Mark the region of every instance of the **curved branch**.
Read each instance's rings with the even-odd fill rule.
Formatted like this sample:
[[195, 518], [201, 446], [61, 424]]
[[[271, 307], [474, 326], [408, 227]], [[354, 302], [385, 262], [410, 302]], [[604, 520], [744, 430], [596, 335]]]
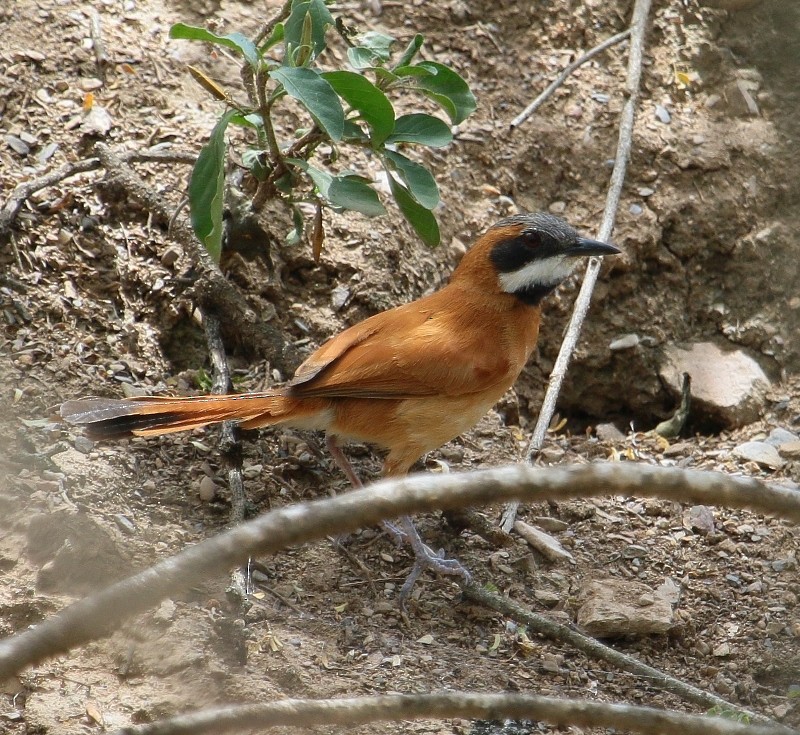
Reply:
[[536, 502], [551, 498], [590, 497], [610, 494], [668, 498], [677, 501], [752, 509], [800, 522], [800, 493], [767, 485], [755, 479], [728, 476], [718, 473], [618, 463], [542, 469], [519, 465], [464, 474], [436, 475], [423, 474], [395, 480], [385, 480], [338, 497], [296, 505], [273, 511], [200, 543], [90, 597], [78, 601], [47, 620], [0, 643], [0, 681], [28, 666], [91, 640], [107, 636], [125, 620], [148, 609], [177, 590], [189, 588], [215, 574], [222, 574], [251, 555], [274, 553], [283, 548], [332, 535], [341, 535], [383, 520], [422, 512], [515, 499]]
[[372, 696], [331, 700], [289, 699], [273, 703], [210, 709], [205, 711], [119, 730], [112, 735], [187, 735], [214, 734], [280, 726], [309, 727], [328, 725], [352, 726], [374, 722], [443, 718], [532, 719], [558, 726], [613, 728], [634, 733], [670, 735], [798, 735], [789, 727], [745, 725], [729, 719], [664, 711], [653, 708], [522, 694], [480, 694], [464, 692], [448, 692], [435, 694]]

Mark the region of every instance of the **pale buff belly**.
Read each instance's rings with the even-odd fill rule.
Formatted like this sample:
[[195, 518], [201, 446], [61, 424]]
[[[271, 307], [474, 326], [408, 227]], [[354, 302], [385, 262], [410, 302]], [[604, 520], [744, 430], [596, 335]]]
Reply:
[[374, 444], [392, 450], [387, 462], [387, 469], [393, 472], [403, 472], [424, 454], [437, 448], [473, 427], [499, 399], [505, 392], [505, 386], [477, 395], [453, 397], [430, 397], [396, 400], [362, 399], [348, 399], [340, 403], [332, 401], [335, 417], [326, 428], [330, 432], [345, 439], [361, 441]]

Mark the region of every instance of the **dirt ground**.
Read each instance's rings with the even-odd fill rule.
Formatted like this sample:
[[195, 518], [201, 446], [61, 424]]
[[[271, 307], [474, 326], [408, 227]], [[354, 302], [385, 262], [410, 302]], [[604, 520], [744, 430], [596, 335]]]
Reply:
[[[631, 166], [613, 238], [626, 253], [604, 266], [586, 329], [559, 406], [564, 421], [549, 437], [540, 463], [631, 461], [747, 474], [798, 488], [800, 460], [788, 461], [778, 472], [734, 458], [733, 447], [779, 428], [800, 435], [798, 252], [798, 66], [783, 61], [796, 57], [800, 10], [780, 0], [731, 14], [687, 2], [655, 2]], [[199, 390], [209, 367], [202, 328], [185, 293], [191, 264], [142, 208], [111, 198], [94, 171], [38, 192], [20, 214], [10, 239], [0, 244], [2, 318], [0, 458], [0, 636], [25, 629], [89, 592], [225, 529], [231, 507], [213, 431], [98, 446], [45, 420], [50, 407], [71, 396]], [[348, 556], [321, 542], [253, 561], [256, 592], [246, 613], [228, 604], [224, 577], [175, 596], [110, 637], [43, 663], [0, 685], [0, 733], [78, 733], [139, 723], [213, 704], [449, 689], [519, 691], [694, 710], [691, 705], [566, 647], [535, 637], [532, 646], [500, 615], [463, 601], [451, 581], [424, 578], [402, 621], [395, 600], [411, 558], [375, 529], [364, 529], [347, 541]], [[451, 64], [468, 79], [480, 105], [448, 149], [427, 155], [442, 190], [442, 247], [428, 251], [394, 212], [382, 220], [334, 215], [321, 264], [314, 265], [308, 246], [274, 248], [274, 275], [257, 262], [232, 262], [229, 275], [285, 334], [301, 356], [348, 324], [437, 287], [482, 228], [519, 208], [554, 210], [591, 235], [599, 225], [622, 105], [627, 46], [616, 47], [576, 73], [533, 119], [511, 132], [507, 125], [573, 57], [627, 27], [630, 3], [590, 0], [537, 4], [455, 0], [445, 3], [385, 3], [380, 17], [358, 2], [336, 6], [350, 23], [386, 30], [404, 41], [416, 30], [428, 37], [428, 53]], [[797, 580], [798, 530], [786, 521], [713, 507], [713, 526], [700, 533], [685, 506], [631, 497], [526, 506], [523, 518], [551, 518], [574, 561], [549, 563], [518, 540], [501, 549], [469, 530], [458, 535], [437, 515], [417, 519], [425, 540], [461, 560], [477, 578], [536, 610], [574, 622], [581, 586], [592, 580], [635, 580], [653, 589], [671, 579], [681, 591], [669, 634], [615, 642], [615, 646], [660, 669], [786, 724], [800, 726], [800, 584]], [[140, 150], [159, 144], [195, 154], [219, 111], [184, 71], [187, 62], [234, 86], [238, 67], [198, 45], [168, 40], [172, 22], [213, 22], [220, 31], [252, 34], [279, 3], [207, 2], [201, 6], [156, 0], [103, 3], [20, 0], [0, 10], [0, 175], [2, 200], [17, 183], [90, 154], [94, 137], [81, 128], [86, 92], [111, 116], [106, 142], [118, 150]], [[645, 434], [675, 406], [654, 369], [663, 344], [716, 337], [753, 351], [776, 380], [761, 422], [733, 431], [694, 433], [702, 418], [671, 446]], [[539, 349], [519, 385], [475, 429], [427, 457], [425, 470], [462, 471], [520, 460], [577, 286], [575, 278], [549, 300]], [[266, 430], [245, 444], [245, 474], [250, 514], [348, 489], [317, 435]], [[237, 390], [253, 389], [289, 376], [269, 359], [232, 354]], [[136, 165], [137, 171], [174, 207], [185, 190], [188, 166]], [[357, 732], [470, 732], [469, 721], [447, 721], [358, 728]], [[105, 82], [99, 81], [89, 31], [96, 10], [110, 64]], [[364, 477], [377, 476], [380, 460], [365, 446], [348, 449]], [[609, 342], [631, 332], [642, 338], [637, 351], [609, 352]], [[593, 429], [612, 420], [625, 436], [602, 441]], [[480, 510], [495, 523], [501, 507]]]

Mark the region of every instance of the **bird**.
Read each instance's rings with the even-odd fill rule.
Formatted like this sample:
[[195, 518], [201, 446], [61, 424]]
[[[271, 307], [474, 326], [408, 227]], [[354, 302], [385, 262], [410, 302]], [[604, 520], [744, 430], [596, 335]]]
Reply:
[[[59, 411], [61, 420], [84, 428], [88, 437], [97, 440], [160, 435], [232, 420], [244, 429], [278, 426], [325, 431], [327, 450], [355, 488], [363, 484], [340, 448], [343, 441], [362, 441], [387, 451], [381, 475], [389, 478], [405, 476], [420, 458], [473, 427], [515, 383], [537, 343], [543, 300], [587, 257], [620, 254], [616, 245], [583, 237], [563, 219], [549, 213], [535, 212], [505, 217], [489, 227], [465, 253], [446, 285], [429, 295], [366, 318], [325, 342], [298, 367], [288, 384], [260, 392], [186, 397], [149, 396], [120, 399], [85, 398], [63, 402]], [[469, 573], [457, 560], [444, 558], [444, 551], [433, 552], [421, 539], [410, 518], [403, 517], [399, 527], [386, 525], [398, 541], [408, 541], [415, 556], [414, 566], [399, 595], [401, 608], [424, 569], [469, 579]]]

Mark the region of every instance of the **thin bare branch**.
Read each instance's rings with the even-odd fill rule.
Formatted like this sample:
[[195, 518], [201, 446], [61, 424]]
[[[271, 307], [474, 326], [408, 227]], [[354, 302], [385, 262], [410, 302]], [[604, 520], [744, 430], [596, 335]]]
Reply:
[[18, 185], [13, 190], [0, 211], [0, 238], [10, 231], [11, 226], [24, 202], [37, 191], [56, 184], [65, 179], [79, 174], [98, 169], [101, 165], [98, 158], [94, 157], [79, 161], [68, 163], [38, 178], [29, 180]]
[[772, 720], [673, 677], [636, 659], [612, 648], [574, 629], [558, 623], [551, 618], [538, 614], [503, 596], [488, 591], [475, 585], [466, 585], [461, 588], [468, 599], [495, 610], [527, 627], [529, 632], [539, 633], [549, 639], [570, 645], [597, 660], [604, 661], [622, 670], [647, 680], [647, 685], [652, 688], [670, 692], [689, 702], [706, 709], [716, 708], [747, 718], [751, 721], [775, 724]]
[[[626, 86], [627, 98], [621, 114], [618, 144], [598, 240], [607, 241], [612, 231], [629, 160], [635, 115], [638, 104], [645, 33], [651, 0], [636, 0], [631, 25], [631, 39]], [[589, 261], [567, 330], [551, 374], [535, 428], [526, 452], [528, 461], [533, 461], [533, 457], [541, 448], [556, 407], [556, 402], [590, 304], [592, 294], [602, 262], [602, 258], [594, 257]], [[505, 510], [501, 523], [502, 529], [508, 533], [513, 528], [518, 504], [511, 503]]]
[[534, 113], [565, 81], [574, 71], [607, 49], [623, 41], [631, 35], [631, 28], [610, 37], [590, 50], [567, 66], [551, 84], [515, 118], [510, 122], [510, 128], [516, 128], [534, 114]]
[[[244, 489], [242, 470], [242, 448], [239, 430], [235, 422], [223, 422], [221, 431], [220, 448], [223, 462], [227, 469], [228, 484], [231, 495], [230, 525], [234, 526], [244, 521], [246, 497]], [[213, 379], [212, 392], [216, 394], [230, 393], [233, 386], [218, 317], [214, 314], [205, 313], [202, 319], [213, 370]], [[240, 602], [246, 597], [248, 584], [244, 571], [240, 565], [231, 573], [231, 583], [228, 591], [236, 596]]]
[[612, 494], [665, 498], [681, 502], [745, 508], [778, 515], [796, 522], [800, 522], [800, 493], [769, 486], [757, 480], [714, 473], [621, 463], [607, 463], [560, 468], [540, 469], [519, 465], [465, 474], [430, 475], [424, 474], [382, 482], [337, 497], [275, 510], [192, 547], [102, 591], [77, 602], [47, 620], [0, 643], [0, 681], [31, 664], [66, 651], [75, 646], [108, 635], [125, 620], [156, 605], [167, 596], [228, 570], [253, 555], [273, 553], [283, 548], [332, 535], [336, 536], [392, 518], [434, 510], [483, 504], [517, 498], [528, 502]]
[[773, 727], [746, 725], [724, 718], [676, 713], [652, 708], [523, 694], [497, 694], [457, 692], [435, 694], [374, 696], [331, 700], [289, 699], [272, 703], [212, 709], [157, 722], [118, 730], [114, 735], [188, 735], [215, 734], [281, 726], [306, 728], [327, 725], [352, 726], [376, 722], [442, 718], [531, 719], [562, 727], [609, 728], [635, 733], [669, 735], [797, 735], [797, 731], [781, 726]]
[[[24, 182], [14, 188], [0, 211], [0, 238], [10, 230], [11, 226], [24, 202], [34, 194], [42, 189], [53, 186], [70, 177], [101, 168], [100, 158], [91, 157], [78, 161], [68, 163], [41, 176]], [[192, 165], [195, 161], [197, 156], [191, 153], [155, 150], [131, 151], [120, 154], [120, 161], [134, 162], [183, 163]]]

